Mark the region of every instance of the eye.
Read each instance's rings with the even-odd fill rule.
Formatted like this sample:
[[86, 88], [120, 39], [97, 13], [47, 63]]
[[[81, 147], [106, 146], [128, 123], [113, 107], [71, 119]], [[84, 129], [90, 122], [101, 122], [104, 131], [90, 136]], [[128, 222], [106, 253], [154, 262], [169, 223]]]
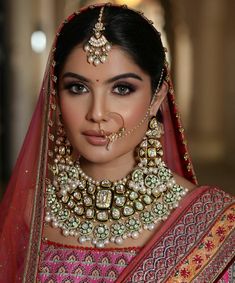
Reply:
[[116, 84], [113, 89], [113, 91], [115, 94], [123, 96], [128, 95], [135, 91], [135, 87], [129, 84], [125, 83], [118, 83], [120, 84]]
[[84, 85], [80, 83], [76, 82], [73, 82], [69, 83], [65, 85], [65, 89], [66, 89], [72, 94], [81, 94], [89, 92], [88, 88]]

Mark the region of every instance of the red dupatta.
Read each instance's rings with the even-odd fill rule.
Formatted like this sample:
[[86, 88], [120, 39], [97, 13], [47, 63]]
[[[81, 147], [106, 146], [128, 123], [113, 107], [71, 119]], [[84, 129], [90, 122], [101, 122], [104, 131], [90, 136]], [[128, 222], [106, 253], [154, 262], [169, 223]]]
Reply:
[[[37, 105], [21, 150], [4, 197], [1, 205], [0, 214], [0, 282], [34, 282], [36, 277], [42, 233], [44, 210], [44, 194], [46, 182], [48, 175], [48, 167], [53, 157], [53, 150], [55, 143], [58, 121], [58, 103], [55, 88], [56, 77], [54, 75], [54, 66], [55, 68], [54, 54], [57, 44], [57, 39], [64, 25], [71, 21], [86, 9], [84, 9], [79, 12], [71, 15], [63, 22], [58, 31], [50, 53], [48, 62]], [[179, 113], [175, 104], [175, 97], [171, 83], [169, 80], [169, 92], [162, 106], [163, 121], [165, 134], [163, 144], [165, 160], [168, 166], [176, 173], [186, 178], [190, 181], [196, 183], [195, 177], [189, 155], [183, 129], [181, 125]]]

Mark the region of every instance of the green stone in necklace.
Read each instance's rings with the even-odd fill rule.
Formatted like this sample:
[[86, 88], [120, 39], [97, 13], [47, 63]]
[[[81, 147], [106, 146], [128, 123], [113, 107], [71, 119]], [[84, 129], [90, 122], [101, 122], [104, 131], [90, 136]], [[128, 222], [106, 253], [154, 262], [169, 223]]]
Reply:
[[[129, 237], [138, 238], [140, 233], [144, 230], [153, 230], [155, 226], [159, 221], [166, 220], [172, 209], [178, 206], [178, 201], [186, 194], [187, 189], [175, 183], [172, 173], [162, 161], [156, 166], [147, 167], [145, 162], [140, 162], [128, 176], [120, 181], [112, 182], [109, 180], [103, 180], [98, 182], [87, 176], [81, 169], [78, 162], [74, 164], [68, 165], [58, 163], [55, 171], [54, 169], [54, 180], [47, 185], [46, 194], [46, 212], [45, 221], [50, 223], [53, 227], [61, 229], [63, 235], [76, 237], [81, 244], [89, 240], [95, 247], [102, 247], [111, 242], [120, 244]], [[153, 155], [153, 150], [147, 154]]]

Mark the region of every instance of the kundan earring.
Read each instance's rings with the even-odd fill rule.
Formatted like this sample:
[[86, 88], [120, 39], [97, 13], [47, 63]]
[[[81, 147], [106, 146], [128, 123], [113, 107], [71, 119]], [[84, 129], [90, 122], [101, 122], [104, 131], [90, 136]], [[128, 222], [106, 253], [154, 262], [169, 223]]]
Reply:
[[57, 137], [55, 141], [54, 153], [55, 153], [54, 163], [52, 167], [53, 172], [54, 170], [58, 171], [58, 164], [62, 164], [69, 165], [73, 164], [71, 156], [72, 151], [72, 147], [66, 135], [66, 133], [62, 122], [62, 118], [60, 115], [59, 120], [57, 133]]
[[146, 134], [138, 149], [138, 155], [140, 162], [143, 166], [156, 167], [161, 161], [161, 159], [163, 155], [163, 151], [161, 143], [159, 140], [163, 133], [163, 128], [161, 124], [157, 121], [156, 117], [152, 117], [149, 122], [148, 124], [148, 128], [146, 132]]

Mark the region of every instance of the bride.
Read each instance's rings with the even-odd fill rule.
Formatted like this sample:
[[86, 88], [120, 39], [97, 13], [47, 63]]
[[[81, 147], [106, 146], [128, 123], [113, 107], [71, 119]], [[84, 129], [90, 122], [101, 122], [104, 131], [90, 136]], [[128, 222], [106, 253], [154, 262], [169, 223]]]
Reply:
[[38, 103], [9, 185], [1, 206], [1, 231], [0, 278], [2, 282], [232, 282], [234, 263], [235, 235], [234, 231], [235, 209], [234, 199], [218, 188], [198, 185], [192, 166], [178, 112], [160, 34], [143, 15], [124, 6], [105, 4], [85, 8], [72, 15], [61, 25], [53, 45], [46, 70]]

